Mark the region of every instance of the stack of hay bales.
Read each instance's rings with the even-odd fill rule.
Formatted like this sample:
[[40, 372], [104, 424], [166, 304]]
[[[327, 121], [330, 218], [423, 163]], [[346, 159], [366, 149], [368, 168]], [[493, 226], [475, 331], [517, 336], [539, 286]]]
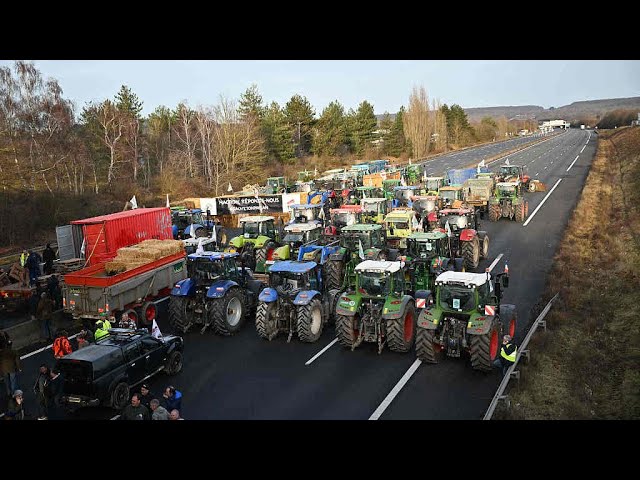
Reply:
[[144, 265], [165, 257], [184, 252], [184, 245], [182, 241], [170, 240], [146, 240], [138, 244], [128, 247], [124, 247], [117, 250], [117, 255], [112, 261], [105, 263], [105, 271], [110, 275], [121, 273]]

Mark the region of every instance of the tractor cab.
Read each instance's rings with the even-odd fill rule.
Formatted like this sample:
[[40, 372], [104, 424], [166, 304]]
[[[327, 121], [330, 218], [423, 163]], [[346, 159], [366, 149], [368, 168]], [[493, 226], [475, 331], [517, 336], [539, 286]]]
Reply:
[[445, 186], [440, 188], [439, 193], [440, 198], [444, 207], [448, 207], [457, 208], [462, 205], [463, 201], [463, 192], [462, 186]]
[[321, 212], [324, 207], [324, 203], [308, 203], [306, 204], [296, 204], [291, 206], [291, 219], [290, 224], [308, 223], [316, 221], [322, 223]]
[[208, 252], [208, 251], [190, 254], [187, 257], [187, 269], [189, 278], [195, 281], [198, 286], [208, 286], [218, 280], [227, 279], [238, 281], [239, 277], [238, 268], [236, 262], [239, 257], [239, 253]]
[[411, 197], [412, 205], [413, 209], [422, 217], [427, 215], [432, 212], [436, 211], [438, 204], [438, 197], [429, 195], [427, 196], [415, 196]]
[[360, 203], [362, 199], [367, 198], [378, 198], [382, 196], [383, 192], [381, 188], [372, 186], [358, 186], [355, 190], [355, 196], [357, 200], [356, 205]]
[[362, 208], [360, 205], [344, 205], [340, 208], [330, 210], [330, 225], [325, 228], [325, 236], [335, 236], [340, 234], [341, 230], [345, 227], [359, 223], [361, 218]]
[[355, 268], [356, 276], [356, 289], [357, 293], [366, 298], [385, 298], [396, 292], [404, 293], [404, 273], [401, 268], [401, 262], [376, 261], [369, 260], [361, 263]]
[[423, 169], [422, 164], [413, 164], [406, 166], [403, 170], [402, 174], [408, 184], [413, 184], [418, 183], [422, 175]]
[[387, 200], [384, 198], [363, 198], [361, 201], [361, 205], [363, 210], [362, 215], [362, 223], [375, 223], [382, 224], [387, 213]]
[[387, 245], [391, 248], [405, 249], [407, 246], [406, 241], [408, 237], [412, 232], [416, 219], [415, 214], [412, 209], [406, 208], [399, 208], [391, 211], [385, 218]]
[[283, 193], [286, 191], [286, 182], [285, 177], [268, 177], [266, 184], [266, 189], [268, 194], [272, 194]]
[[240, 219], [243, 230], [243, 238], [248, 239], [255, 239], [261, 236], [265, 236], [271, 238], [276, 238], [276, 231], [274, 223], [275, 219], [271, 216], [248, 216]]
[[314, 173], [315, 172], [311, 171], [303, 170], [305, 171], [301, 171], [297, 172], [297, 181], [303, 183], [311, 181], [313, 179]]
[[394, 194], [393, 207], [401, 207], [406, 206], [411, 207], [412, 205], [411, 197], [418, 195], [420, 187], [416, 186], [395, 186], [394, 189]]
[[275, 289], [279, 296], [290, 299], [292, 301], [301, 290], [312, 290], [321, 291], [322, 284], [320, 272], [317, 263], [312, 261], [296, 261], [289, 260], [275, 263], [269, 270], [269, 287]]
[[340, 238], [340, 246], [348, 250], [357, 254], [361, 244], [364, 251], [374, 248], [377, 249], [384, 249], [384, 232], [381, 225], [375, 224], [357, 224], [342, 228]]
[[172, 227], [172, 231], [174, 239], [183, 239], [189, 237], [207, 237], [207, 226], [209, 222], [205, 221], [201, 209], [188, 209], [184, 207], [171, 207]]
[[520, 180], [521, 182], [524, 175], [524, 171], [522, 166], [516, 165], [505, 164], [500, 167], [499, 177], [504, 181], [510, 181]]
[[293, 258], [297, 258], [299, 248], [303, 245], [318, 242], [322, 239], [323, 230], [320, 222], [313, 221], [309, 223], [305, 223], [289, 224], [284, 227], [285, 234], [282, 241], [283, 245], [275, 250], [273, 256], [273, 260]]
[[406, 253], [408, 259], [426, 261], [438, 257], [451, 257], [449, 242], [447, 235], [441, 232], [429, 232], [427, 233], [417, 232], [410, 235], [407, 240], [407, 249]]
[[474, 209], [464, 208], [459, 208], [455, 209], [445, 209], [440, 211], [440, 218], [439, 220], [441, 228], [446, 230], [446, 224], [448, 223], [450, 229], [455, 234], [465, 229], [471, 229], [478, 230], [478, 223], [477, 216]]
[[444, 181], [444, 177], [427, 177], [423, 183], [427, 191], [427, 195], [431, 195], [436, 196], [438, 195], [441, 188], [445, 185]]

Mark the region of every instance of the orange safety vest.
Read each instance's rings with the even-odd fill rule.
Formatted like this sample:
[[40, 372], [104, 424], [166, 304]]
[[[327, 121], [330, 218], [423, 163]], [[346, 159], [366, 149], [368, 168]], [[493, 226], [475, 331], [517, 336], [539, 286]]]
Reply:
[[66, 355], [72, 352], [71, 345], [66, 337], [59, 337], [55, 339], [52, 347], [55, 359], [61, 358]]

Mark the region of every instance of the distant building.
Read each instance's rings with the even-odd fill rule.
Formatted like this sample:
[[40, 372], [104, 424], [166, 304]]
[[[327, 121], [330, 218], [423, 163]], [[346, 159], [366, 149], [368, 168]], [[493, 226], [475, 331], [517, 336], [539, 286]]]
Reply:
[[638, 112], [638, 118], [637, 120], [633, 120], [631, 124], [633, 126], [640, 126], [640, 112]]
[[568, 129], [570, 125], [570, 123], [563, 120], [551, 120], [547, 121], [543, 121], [539, 126], [541, 133], [545, 133], [553, 131], [555, 128], [559, 128]]

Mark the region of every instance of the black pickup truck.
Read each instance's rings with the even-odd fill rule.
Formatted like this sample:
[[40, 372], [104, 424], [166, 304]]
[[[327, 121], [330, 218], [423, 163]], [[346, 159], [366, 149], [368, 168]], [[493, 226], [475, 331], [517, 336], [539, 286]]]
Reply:
[[95, 343], [74, 352], [58, 360], [58, 366], [64, 378], [62, 400], [68, 410], [74, 410], [80, 407], [104, 405], [120, 410], [130, 402], [130, 389], [163, 370], [169, 375], [174, 375], [180, 372], [182, 368], [183, 339], [179, 336], [164, 336], [162, 341], [155, 338], [146, 329], [140, 330], [114, 328], [110, 330], [110, 334]]

